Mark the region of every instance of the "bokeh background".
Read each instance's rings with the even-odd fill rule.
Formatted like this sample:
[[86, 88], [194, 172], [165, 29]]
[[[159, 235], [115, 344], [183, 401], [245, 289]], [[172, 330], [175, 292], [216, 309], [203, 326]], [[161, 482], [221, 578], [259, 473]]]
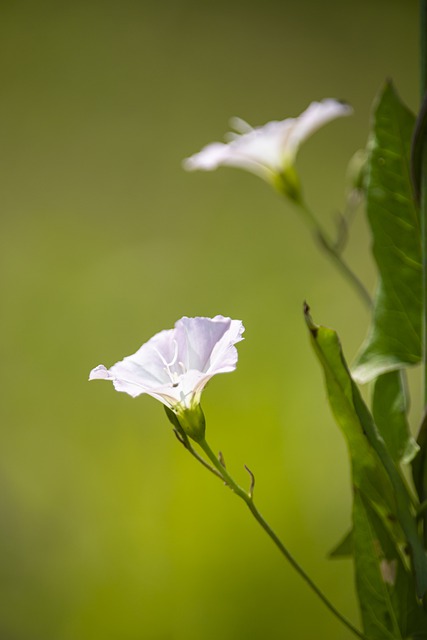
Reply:
[[[393, 78], [403, 98], [415, 111], [418, 103], [418, 21], [416, 0], [298, 1], [93, 0], [62, 2], [0, 0], [0, 161], [2, 329], [2, 379], [0, 473], [0, 639], [5, 640], [221, 640], [280, 638], [344, 640], [350, 637], [287, 565], [238, 500], [191, 459], [173, 437], [160, 404], [145, 395], [134, 400], [104, 383], [87, 383], [89, 370], [101, 362], [109, 366], [183, 315], [227, 315], [244, 320], [246, 332], [236, 373], [215, 378], [203, 396], [210, 441], [240, 482], [248, 483], [243, 464], [255, 471], [258, 506], [295, 555], [341, 611], [357, 622], [351, 561], [328, 561], [327, 554], [350, 524], [349, 468], [344, 442], [329, 412], [319, 368], [309, 345], [301, 313], [302, 300], [309, 300], [315, 319], [338, 329], [350, 361], [366, 332], [368, 317], [359, 301], [325, 257], [319, 254], [296, 212], [257, 177], [232, 169], [190, 174], [181, 169], [181, 159], [224, 134], [230, 116], [239, 115], [254, 125], [300, 113], [314, 98], [343, 97], [355, 107], [355, 116], [329, 124], [304, 145], [297, 160], [307, 199], [330, 231], [334, 214], [343, 207], [346, 166], [353, 153], [365, 144], [372, 99], [386, 77]], [[369, 235], [362, 211], [354, 223], [346, 257], [372, 290], [375, 278], [369, 254]]]

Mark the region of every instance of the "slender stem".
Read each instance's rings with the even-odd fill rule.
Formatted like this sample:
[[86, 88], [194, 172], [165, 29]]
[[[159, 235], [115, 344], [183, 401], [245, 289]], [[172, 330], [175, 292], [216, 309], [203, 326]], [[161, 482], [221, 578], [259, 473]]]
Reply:
[[[423, 358], [422, 362], [424, 379], [423, 383], [424, 393], [424, 414], [427, 410], [427, 145], [425, 142], [426, 137], [424, 132], [424, 140], [422, 140], [421, 157], [420, 198], [421, 236], [422, 258], [422, 284], [423, 306], [422, 331]], [[427, 94], [427, 0], [420, 0], [420, 88], [422, 108], [424, 107]], [[423, 533], [424, 545], [427, 549], [427, 514], [422, 507], [421, 512], [423, 515]], [[427, 594], [425, 594], [423, 600], [424, 609], [427, 611]], [[425, 455], [425, 451], [421, 450], [421, 453]], [[422, 449], [426, 446], [424, 442]]]
[[[424, 391], [424, 408], [427, 409], [427, 146], [424, 142], [421, 152], [422, 161], [421, 166], [420, 194], [421, 210], [421, 227], [422, 259], [423, 311], [423, 353]], [[420, 84], [421, 94], [421, 99], [423, 102], [427, 89], [427, 0], [421, 0], [420, 5], [420, 60], [421, 80]]]
[[[427, 411], [427, 150], [425, 125], [418, 134], [422, 136], [421, 143], [420, 201], [421, 233], [422, 261], [422, 286], [423, 306], [422, 329], [422, 347], [423, 351], [422, 355], [423, 373], [424, 378], [423, 383], [424, 396], [423, 401], [425, 415]], [[423, 117], [423, 110], [425, 110], [427, 91], [427, 0], [420, 0], [420, 78], [421, 110], [420, 117]], [[427, 514], [422, 503], [420, 510], [423, 523], [423, 535], [424, 545], [427, 549]], [[427, 593], [423, 599], [423, 606], [427, 612]], [[425, 456], [425, 448], [427, 443], [424, 442], [420, 453]], [[424, 491], [421, 495], [425, 497]]]
[[423, 371], [424, 379], [423, 383], [424, 395], [424, 410], [427, 410], [427, 318], [427, 232], [427, 196], [426, 192], [427, 186], [426, 167], [426, 151], [423, 150], [422, 170], [421, 181], [421, 231], [422, 253], [422, 280], [423, 302], [422, 334], [423, 338], [422, 342], [423, 346]]
[[224, 465], [220, 461], [214, 453], [205, 439], [204, 439], [198, 443], [206, 455], [213, 465], [218, 471], [221, 476], [222, 480], [227, 484], [232, 491], [247, 503], [252, 500], [248, 492], [247, 492], [237, 484], [228, 472]]
[[341, 255], [348, 241], [349, 231], [349, 225], [353, 218], [363, 198], [361, 190], [357, 188], [353, 188], [348, 194], [345, 207], [343, 212], [340, 216], [337, 223], [337, 236], [334, 245], [337, 252]]
[[372, 301], [370, 296], [364, 285], [346, 263], [334, 243], [330, 240], [322, 229], [317, 219], [313, 213], [302, 200], [297, 205], [299, 209], [303, 214], [305, 220], [312, 231], [322, 250], [326, 252], [333, 261], [342, 274], [353, 287], [369, 310], [372, 308]]
[[198, 443], [213, 465], [218, 471], [229, 488], [245, 502], [255, 519], [271, 539], [286, 559], [334, 616], [354, 634], [363, 640], [367, 640], [366, 636], [359, 631], [350, 621], [341, 614], [316, 585], [294, 558], [267, 522], [260, 513], [254, 503], [251, 493], [247, 492], [236, 483], [226, 469], [221, 463], [205, 440]]
[[421, 0], [420, 5], [420, 84], [421, 98], [422, 100], [427, 89], [427, 4], [426, 0]]
[[222, 479], [222, 475], [203, 458], [193, 447], [188, 437], [185, 433], [174, 430], [175, 435], [178, 440], [191, 455], [207, 469], [217, 477]]

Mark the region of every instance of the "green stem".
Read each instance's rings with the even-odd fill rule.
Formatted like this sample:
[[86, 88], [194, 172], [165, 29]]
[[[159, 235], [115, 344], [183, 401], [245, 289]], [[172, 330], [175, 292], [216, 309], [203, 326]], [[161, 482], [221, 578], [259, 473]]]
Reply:
[[[255, 519], [271, 539], [285, 558], [297, 572], [311, 589], [336, 618], [354, 634], [358, 637], [364, 640], [369, 640], [358, 629], [354, 627], [350, 621], [341, 614], [316, 585], [294, 558], [273, 530], [260, 513], [254, 503], [252, 493], [244, 490], [236, 483], [226, 469], [221, 463], [208, 444], [205, 439], [198, 443], [212, 464], [218, 471], [224, 481], [233, 492], [245, 502]], [[251, 473], [252, 481], [253, 477]]]
[[343, 275], [354, 288], [368, 309], [371, 310], [372, 306], [372, 301], [370, 296], [363, 284], [346, 263], [338, 250], [322, 229], [317, 219], [313, 213], [303, 201], [297, 203], [298, 208], [303, 214], [305, 220], [312, 231], [322, 250], [326, 252]]
[[422, 100], [427, 90], [427, 4], [426, 0], [421, 0], [420, 5], [420, 81], [421, 98]]
[[174, 433], [178, 440], [191, 455], [207, 469], [217, 477], [222, 479], [222, 475], [218, 472], [216, 468], [212, 467], [193, 447], [187, 435], [183, 432], [175, 430]]
[[423, 349], [423, 369], [424, 381], [423, 385], [424, 391], [424, 410], [427, 410], [427, 319], [426, 321], [427, 313], [427, 196], [426, 191], [427, 187], [426, 170], [427, 172], [426, 159], [426, 153], [423, 149], [422, 171], [421, 180], [421, 217], [422, 263], [422, 280], [423, 302], [423, 317], [422, 321]]
[[[425, 121], [421, 133], [422, 137], [421, 142], [420, 208], [421, 226], [422, 268], [422, 284], [423, 306], [422, 331], [423, 359], [423, 371], [424, 379], [423, 383], [424, 393], [424, 413], [427, 413], [427, 150], [425, 126]], [[420, 5], [420, 71], [421, 114], [425, 108], [427, 93], [427, 0], [421, 0]], [[423, 533], [424, 545], [427, 549], [427, 514], [423, 508], [422, 512], [423, 516]], [[425, 441], [422, 446], [421, 455], [425, 458], [425, 448], [427, 444]], [[423, 606], [427, 612], [427, 593], [423, 600]], [[422, 496], [425, 497], [425, 484], [424, 489]], [[426, 479], [422, 480], [425, 483]]]
[[[424, 408], [427, 409], [427, 146], [423, 140], [422, 143], [421, 158], [422, 156], [420, 181], [421, 227], [422, 258], [423, 312], [423, 360], [424, 382]], [[421, 80], [420, 84], [422, 103], [427, 92], [427, 0], [421, 0], [420, 5], [421, 14], [420, 19], [421, 30], [420, 35], [420, 60]]]
[[[423, 306], [422, 331], [423, 359], [422, 362], [424, 379], [423, 383], [424, 393], [424, 413], [427, 413], [427, 149], [425, 129], [422, 131], [423, 137], [421, 146], [420, 203], [421, 231], [422, 263], [422, 284]], [[421, 111], [425, 108], [427, 93], [427, 0], [420, 0], [420, 75]], [[427, 549], [427, 513], [423, 512], [423, 533], [424, 545]], [[424, 595], [423, 602], [424, 609], [427, 611], [427, 594]], [[425, 459], [425, 448], [426, 444], [424, 441], [423, 448], [420, 453]], [[424, 473], [424, 483], [426, 482]]]

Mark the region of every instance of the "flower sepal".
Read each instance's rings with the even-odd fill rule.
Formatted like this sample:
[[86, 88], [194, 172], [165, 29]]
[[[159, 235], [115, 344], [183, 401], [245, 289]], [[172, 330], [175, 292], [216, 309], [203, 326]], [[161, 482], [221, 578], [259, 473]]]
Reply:
[[165, 411], [166, 415], [169, 421], [172, 425], [176, 433], [185, 439], [185, 433], [179, 422], [177, 417], [174, 411], [167, 406], [163, 404]]
[[[181, 430], [190, 438], [196, 442], [199, 443], [204, 440], [206, 425], [205, 416], [200, 403], [196, 402], [189, 407], [182, 405], [177, 405], [173, 410], [169, 410], [174, 416]], [[176, 425], [175, 420], [171, 419], [167, 410], [168, 416], [172, 424]]]
[[189, 171], [199, 170], [211, 171], [221, 166], [239, 167], [260, 177], [276, 187], [280, 192], [299, 204], [301, 195], [298, 178], [293, 168], [299, 148], [304, 141], [325, 124], [339, 117], [347, 116], [352, 113], [352, 109], [348, 104], [332, 99], [326, 99], [319, 102], [314, 102], [302, 113], [298, 117], [269, 122], [263, 126], [254, 128], [239, 118], [232, 118], [231, 125], [235, 132], [229, 133], [227, 143], [215, 142], [207, 145], [199, 152], [184, 160], [184, 168]]
[[293, 165], [288, 165], [284, 170], [275, 174], [272, 180], [274, 186], [278, 192], [297, 204], [302, 204], [302, 192], [299, 177]]
[[346, 180], [350, 189], [359, 191], [364, 193], [366, 189], [368, 153], [365, 149], [359, 149], [352, 157], [348, 165], [347, 170]]
[[90, 371], [89, 380], [101, 379], [111, 381], [117, 391], [124, 392], [134, 397], [144, 394], [150, 395], [161, 402], [165, 406], [167, 415], [177, 434], [184, 442], [190, 438], [200, 444], [204, 441], [205, 427], [205, 419], [200, 403], [200, 398], [203, 390], [211, 378], [218, 374], [235, 371], [238, 355], [235, 344], [243, 340], [244, 327], [241, 321], [218, 315], [212, 318], [200, 317], [189, 318], [185, 316], [175, 323], [175, 327], [170, 330], [164, 330], [156, 334], [135, 353], [118, 362], [108, 369], [103, 365], [99, 365]]

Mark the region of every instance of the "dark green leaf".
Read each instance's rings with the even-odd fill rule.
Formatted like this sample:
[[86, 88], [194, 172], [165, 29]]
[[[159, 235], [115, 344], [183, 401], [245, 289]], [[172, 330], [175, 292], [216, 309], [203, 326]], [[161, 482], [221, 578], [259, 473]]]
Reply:
[[397, 548], [382, 521], [362, 494], [356, 490], [353, 509], [354, 529], [353, 540], [357, 591], [366, 595], [361, 601], [361, 610], [365, 632], [370, 639], [402, 638], [413, 637], [421, 638], [423, 633], [427, 634], [427, 616], [416, 598], [413, 578], [408, 568], [403, 551]]
[[414, 483], [421, 503], [427, 499], [427, 413], [424, 417], [418, 437], [417, 441], [420, 448], [418, 454], [413, 460], [412, 465]]
[[373, 251], [380, 278], [374, 305], [373, 322], [366, 340], [358, 357], [354, 371], [355, 377], [360, 381], [369, 381], [382, 373], [420, 362], [421, 355], [421, 327], [422, 305], [421, 266], [421, 244], [419, 212], [413, 196], [410, 172], [410, 149], [415, 120], [414, 116], [401, 102], [391, 84], [387, 83], [381, 93], [374, 112], [373, 127], [369, 143], [366, 192], [368, 218], [373, 238]]
[[407, 405], [404, 372], [400, 371], [384, 373], [375, 380], [373, 392], [372, 410], [374, 419], [379, 431], [385, 442], [389, 452], [395, 463], [403, 462], [407, 463], [411, 461], [418, 451], [418, 447], [410, 432], [407, 416]]
[[[374, 382], [372, 407], [374, 420], [380, 432], [395, 463], [403, 462], [408, 463], [412, 460], [418, 451], [418, 447], [410, 432], [407, 417], [406, 385], [404, 372], [400, 371], [384, 373]], [[350, 530], [329, 554], [330, 559], [347, 557], [351, 556], [353, 552], [352, 532]]]
[[365, 634], [372, 640], [403, 639], [396, 612], [389, 590], [389, 586], [395, 586], [397, 565], [395, 557], [387, 558], [379, 540], [374, 522], [378, 524], [378, 520], [374, 521], [374, 513], [370, 508], [368, 503], [360, 492], [355, 490], [353, 511], [354, 533], [354, 554], [356, 574], [356, 585], [359, 596], [361, 612]]
[[332, 550], [329, 554], [329, 558], [333, 559], [338, 558], [342, 558], [352, 556], [353, 552], [353, 533], [351, 529], [342, 539]]
[[423, 151], [427, 135], [427, 95], [424, 95], [420, 109], [416, 121], [414, 133], [412, 140], [411, 157], [411, 174], [417, 201], [419, 203], [421, 199], [421, 183], [422, 177]]
[[419, 514], [423, 529], [424, 542], [427, 548], [427, 508], [426, 504], [427, 500], [427, 412], [424, 417], [418, 437], [417, 442], [419, 446], [419, 450], [417, 455], [412, 462], [412, 471], [414, 483], [421, 505], [421, 513]]

